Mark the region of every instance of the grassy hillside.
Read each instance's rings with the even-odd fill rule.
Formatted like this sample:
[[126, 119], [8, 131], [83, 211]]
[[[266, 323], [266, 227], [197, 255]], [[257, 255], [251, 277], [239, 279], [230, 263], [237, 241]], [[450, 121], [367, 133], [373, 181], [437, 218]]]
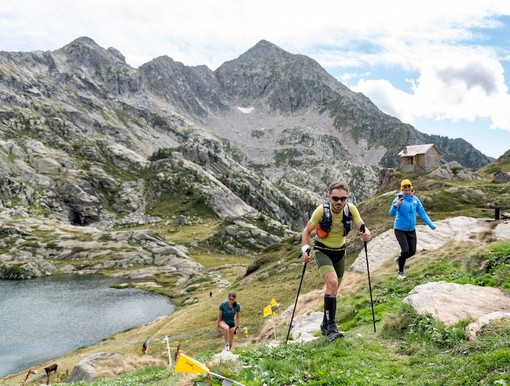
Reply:
[[[236, 336], [234, 353], [240, 355], [238, 363], [221, 363], [210, 367], [211, 371], [227, 376], [246, 385], [330, 385], [335, 384], [358, 385], [510, 385], [510, 323], [506, 321], [495, 323], [485, 330], [476, 341], [469, 341], [464, 333], [465, 321], [448, 328], [427, 316], [421, 316], [401, 302], [412, 288], [425, 282], [445, 280], [450, 282], [499, 287], [508, 292], [510, 288], [510, 240], [478, 248], [467, 244], [450, 242], [439, 250], [419, 253], [410, 261], [406, 281], [395, 281], [394, 265], [389, 263], [371, 274], [374, 303], [377, 322], [377, 334], [373, 332], [371, 308], [366, 275], [347, 272], [340, 289], [337, 320], [346, 334], [345, 338], [330, 344], [322, 337], [310, 343], [283, 345], [273, 348], [267, 345], [273, 338], [271, 327], [263, 317], [262, 310], [274, 297], [280, 304], [277, 315], [293, 304], [303, 268], [297, 257], [300, 243], [293, 238], [268, 248], [256, 258], [232, 256], [198, 247], [191, 250], [191, 256], [209, 269], [210, 276], [181, 292], [179, 283], [153, 278], [162, 287], [146, 289], [171, 296], [177, 308], [175, 312], [150, 324], [114, 335], [98, 345], [84, 348], [51, 362], [58, 362], [61, 370], [54, 380], [64, 379], [66, 370], [70, 371], [79, 360], [96, 352], [116, 352], [140, 358], [142, 341], [149, 339], [149, 356], [158, 360], [161, 366], [148, 368], [114, 378], [73, 385], [220, 385], [221, 381], [203, 376], [174, 373], [164, 367], [166, 346], [162, 339], [168, 336], [173, 354], [179, 345], [181, 351], [205, 364], [223, 348], [223, 339], [216, 332], [217, 305], [226, 298], [229, 291], [236, 291], [242, 307], [241, 324], [249, 333]], [[418, 175], [410, 177], [432, 220], [462, 215], [478, 217], [492, 217], [493, 213], [475, 207], [489, 202], [510, 202], [510, 185], [498, 185], [488, 181], [450, 182], [421, 179]], [[375, 236], [392, 227], [392, 222], [387, 213], [395, 192], [387, 186], [368, 200], [358, 205], [363, 218]], [[310, 263], [305, 273], [297, 314], [322, 310], [322, 281], [315, 266]], [[172, 241], [188, 240], [191, 234], [202, 238], [204, 230], [195, 224], [163, 234]], [[350, 235], [347, 260], [351, 264], [363, 245]], [[277, 318], [276, 328], [278, 340], [285, 340], [288, 325]], [[24, 379], [24, 373], [0, 381], [1, 386], [18, 384]], [[206, 226], [214, 229], [215, 223], [212, 218]]]
[[[249, 336], [240, 335], [236, 341], [235, 353], [240, 355], [238, 363], [221, 363], [209, 367], [211, 371], [231, 378], [246, 385], [330, 385], [335, 384], [358, 385], [504, 385], [510, 383], [510, 321], [501, 321], [484, 330], [476, 341], [469, 341], [464, 332], [467, 320], [448, 328], [427, 316], [419, 315], [401, 301], [413, 287], [424, 282], [443, 280], [450, 282], [494, 286], [510, 290], [510, 241], [476, 249], [463, 243], [453, 243], [440, 251], [417, 255], [411, 262], [407, 271], [408, 281], [395, 281], [392, 263], [372, 274], [372, 285], [378, 332], [374, 335], [366, 276], [348, 272], [341, 289], [338, 320], [347, 337], [329, 345], [323, 337], [309, 343], [290, 344], [270, 349], [268, 345], [273, 335], [260, 342], [256, 338], [263, 324], [262, 309], [274, 297], [285, 306], [293, 304], [302, 267], [295, 262], [292, 250], [275, 252], [267, 262], [248, 279], [241, 279], [234, 285], [221, 291], [210, 301], [205, 295], [200, 303], [179, 310], [163, 320], [140, 329], [116, 335], [109, 341], [108, 350], [120, 350], [119, 342], [132, 339], [136, 336], [162, 336], [166, 334], [179, 339], [181, 351], [206, 364], [213, 355], [221, 350], [223, 343], [214, 330], [217, 301], [222, 300], [227, 290], [238, 290], [238, 300], [243, 304], [242, 326], [249, 326]], [[145, 369], [116, 378], [95, 381], [89, 385], [220, 385], [220, 381], [203, 376], [174, 373], [162, 367]], [[320, 310], [320, 305], [305, 294], [315, 289], [314, 298], [321, 297], [321, 284], [314, 266], [306, 271], [298, 313]], [[150, 344], [150, 355], [157, 356], [164, 352], [163, 342], [155, 342]], [[278, 340], [285, 340], [287, 326], [277, 324]], [[124, 348], [137, 352], [139, 343]], [[81, 355], [91, 350], [83, 348]], [[175, 349], [175, 339], [170, 344]]]

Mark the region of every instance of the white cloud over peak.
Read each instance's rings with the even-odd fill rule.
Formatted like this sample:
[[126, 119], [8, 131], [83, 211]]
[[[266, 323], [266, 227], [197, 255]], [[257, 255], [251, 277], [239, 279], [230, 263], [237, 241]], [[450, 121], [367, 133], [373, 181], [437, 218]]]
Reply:
[[0, 50], [13, 51], [54, 50], [81, 36], [88, 36], [105, 48], [114, 47], [122, 53], [130, 65], [137, 67], [161, 55], [166, 55], [189, 66], [206, 65], [213, 70], [226, 61], [235, 59], [263, 38], [292, 53], [306, 55], [316, 60], [332, 74], [356, 91], [363, 92], [384, 111], [408, 123], [430, 119], [455, 122], [483, 120], [486, 126], [505, 129], [509, 134], [507, 146], [500, 140], [493, 146], [479, 144], [487, 154], [488, 149], [495, 155], [510, 147], [509, 71], [510, 67], [510, 0], [445, 0], [437, 7], [427, 0], [316, 0], [311, 3], [304, 0], [202, 0], [198, 1], [164, 0], [129, 1], [115, 0], [49, 0], [43, 1], [17, 0], [3, 3], [0, 9]]

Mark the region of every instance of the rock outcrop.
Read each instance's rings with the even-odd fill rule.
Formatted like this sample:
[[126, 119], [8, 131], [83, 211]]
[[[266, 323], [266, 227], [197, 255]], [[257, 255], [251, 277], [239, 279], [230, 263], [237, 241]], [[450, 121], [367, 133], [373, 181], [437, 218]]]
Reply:
[[472, 322], [466, 328], [466, 334], [472, 338], [475, 338], [477, 332], [492, 320], [504, 318], [510, 318], [510, 297], [498, 288], [482, 287], [467, 284], [463, 285], [441, 281], [442, 282], [431, 282], [416, 286], [403, 301], [412, 306], [419, 314], [430, 314], [435, 319], [441, 322], [447, 327], [454, 325], [463, 320], [468, 320]]
[[110, 377], [114, 377], [122, 373], [136, 370], [142, 368], [154, 366], [160, 366], [165, 365], [163, 361], [155, 359], [151, 357], [137, 357], [105, 352], [99, 352], [81, 360], [78, 364], [76, 364], [69, 375], [62, 383], [83, 382], [88, 382], [97, 378]]

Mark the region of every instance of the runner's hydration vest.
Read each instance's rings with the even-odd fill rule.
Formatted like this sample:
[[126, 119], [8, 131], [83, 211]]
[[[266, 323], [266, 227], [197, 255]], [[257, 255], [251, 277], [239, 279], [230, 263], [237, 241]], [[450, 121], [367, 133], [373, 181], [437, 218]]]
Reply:
[[[329, 233], [331, 229], [332, 223], [332, 216], [330, 208], [330, 200], [323, 200], [323, 206], [324, 214], [322, 219], [320, 223], [316, 226], [315, 231], [316, 235], [321, 238], [325, 238]], [[343, 209], [343, 214], [342, 221], [344, 229], [344, 236], [346, 236], [352, 228], [352, 215], [349, 209], [349, 203], [346, 204]]]

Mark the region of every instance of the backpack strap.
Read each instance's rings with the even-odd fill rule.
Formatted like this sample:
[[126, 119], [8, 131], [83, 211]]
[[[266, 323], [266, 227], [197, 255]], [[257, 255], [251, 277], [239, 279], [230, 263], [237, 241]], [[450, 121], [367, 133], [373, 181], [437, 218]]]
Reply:
[[344, 204], [342, 221], [344, 229], [344, 236], [345, 236], [349, 233], [352, 228], [352, 213], [350, 212], [349, 203], [345, 203], [347, 204], [345, 206]]
[[324, 200], [323, 203], [323, 210], [324, 212], [322, 220], [320, 224], [322, 230], [326, 231], [324, 232], [328, 232], [331, 230], [332, 222], [332, 217], [330, 208], [330, 204], [329, 200]]
[[351, 211], [350, 213], [349, 203], [346, 203], [346, 205], [344, 205], [343, 212], [343, 218], [352, 218]]

